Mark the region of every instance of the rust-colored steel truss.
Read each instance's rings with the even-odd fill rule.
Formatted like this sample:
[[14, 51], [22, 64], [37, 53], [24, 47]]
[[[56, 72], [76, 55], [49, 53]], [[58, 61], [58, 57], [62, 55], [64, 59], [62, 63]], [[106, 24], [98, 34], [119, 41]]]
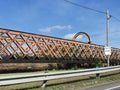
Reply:
[[[75, 41], [73, 40], [69, 40], [58, 38], [57, 38], [46, 36], [35, 34], [23, 32], [0, 28], [0, 62], [2, 63], [15, 62], [19, 63], [20, 62], [57, 62], [75, 62], [82, 63], [86, 62], [91, 63], [96, 61], [97, 60], [101, 60], [105, 62], [106, 62], [106, 57], [104, 53], [104, 46], [94, 44], [90, 44], [82, 42]], [[110, 58], [110, 59], [112, 63], [120, 63], [120, 49], [114, 48], [112, 48], [112, 54]], [[91, 43], [91, 40], [88, 38], [90, 40], [89, 43]]]

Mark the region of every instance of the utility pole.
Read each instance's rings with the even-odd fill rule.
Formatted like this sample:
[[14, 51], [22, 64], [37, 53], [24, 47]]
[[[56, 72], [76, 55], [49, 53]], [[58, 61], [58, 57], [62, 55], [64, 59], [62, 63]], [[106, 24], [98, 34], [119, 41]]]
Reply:
[[109, 11], [107, 9], [106, 14], [106, 46], [109, 46], [109, 20], [110, 16], [109, 15]]
[[110, 65], [110, 60], [109, 60], [111, 53], [111, 49], [109, 45], [109, 21], [110, 17], [108, 9], [106, 12], [106, 46], [107, 50], [105, 50], [109, 53], [107, 55], [106, 53], [107, 59], [107, 64], [109, 68]]

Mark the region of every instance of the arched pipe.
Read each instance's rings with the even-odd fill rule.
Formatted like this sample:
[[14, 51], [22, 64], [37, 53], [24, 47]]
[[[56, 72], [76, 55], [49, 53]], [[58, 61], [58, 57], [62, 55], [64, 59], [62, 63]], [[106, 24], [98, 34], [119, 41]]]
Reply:
[[91, 39], [89, 35], [87, 33], [83, 32], [79, 32], [75, 34], [72, 40], [74, 40], [75, 41], [78, 36], [84, 34], [86, 37], [88, 41], [88, 44], [91, 44]]

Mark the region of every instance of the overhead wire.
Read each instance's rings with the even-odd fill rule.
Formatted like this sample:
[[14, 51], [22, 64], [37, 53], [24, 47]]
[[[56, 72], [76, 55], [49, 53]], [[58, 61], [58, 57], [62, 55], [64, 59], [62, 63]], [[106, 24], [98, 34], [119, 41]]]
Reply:
[[111, 16], [111, 17], [120, 22], [120, 19], [119, 19], [116, 17], [112, 15]]
[[[82, 5], [78, 4], [74, 2], [72, 2], [68, 0], [63, 0], [66, 2], [79, 7], [90, 10], [96, 12], [104, 14], [108, 14], [106, 12], [99, 10], [95, 9]], [[116, 20], [120, 22], [120, 19], [119, 19], [116, 17], [110, 14], [109, 16], [110, 18], [114, 18]]]
[[106, 12], [95, 9], [85, 6], [72, 2], [68, 0], [63, 0], [73, 5], [86, 9], [100, 13], [106, 14]]

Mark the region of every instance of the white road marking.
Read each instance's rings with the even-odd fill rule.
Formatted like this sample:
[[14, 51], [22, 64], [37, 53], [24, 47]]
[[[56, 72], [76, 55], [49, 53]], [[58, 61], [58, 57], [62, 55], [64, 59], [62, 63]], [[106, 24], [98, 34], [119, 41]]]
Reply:
[[110, 90], [115, 89], [120, 87], [120, 86], [114, 86], [116, 87], [112, 87], [104, 90]]

